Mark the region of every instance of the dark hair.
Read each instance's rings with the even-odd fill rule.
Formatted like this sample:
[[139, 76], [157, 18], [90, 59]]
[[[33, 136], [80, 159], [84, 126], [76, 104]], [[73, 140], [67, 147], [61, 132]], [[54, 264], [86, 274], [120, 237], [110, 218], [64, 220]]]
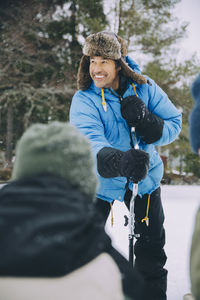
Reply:
[[121, 66], [120, 61], [121, 60], [114, 60], [116, 67], [117, 68]]

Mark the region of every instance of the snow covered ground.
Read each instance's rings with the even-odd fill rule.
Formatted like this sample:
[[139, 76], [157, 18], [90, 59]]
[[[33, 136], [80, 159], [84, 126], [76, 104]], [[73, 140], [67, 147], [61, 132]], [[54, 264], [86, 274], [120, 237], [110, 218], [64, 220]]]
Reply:
[[[200, 186], [182, 186], [164, 185], [162, 188], [162, 198], [165, 214], [166, 244], [165, 248], [168, 258], [166, 266], [168, 270], [168, 300], [182, 300], [184, 294], [190, 292], [189, 267], [189, 255], [193, 228], [196, 211], [200, 203]], [[114, 215], [114, 227], [111, 227], [111, 222], [109, 217], [105, 228], [113, 240], [113, 245], [126, 257], [128, 257], [128, 227], [124, 227], [124, 215], [127, 214], [127, 210], [124, 204], [116, 201], [113, 207]]]

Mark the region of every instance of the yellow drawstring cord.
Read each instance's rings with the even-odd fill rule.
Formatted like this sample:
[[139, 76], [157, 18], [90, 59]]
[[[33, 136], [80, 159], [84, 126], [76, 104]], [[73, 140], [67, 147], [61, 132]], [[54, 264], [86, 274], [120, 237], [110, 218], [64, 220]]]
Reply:
[[102, 98], [102, 105], [104, 109], [105, 113], [107, 110], [107, 106], [105, 101], [104, 90], [105, 89], [101, 88]]
[[145, 219], [144, 217], [141, 221], [143, 224], [144, 220], [146, 222], [146, 226], [149, 226], [149, 220], [148, 215], [149, 211], [150, 199], [150, 193], [148, 196], [147, 206]]
[[114, 224], [114, 218], [113, 211], [113, 207], [112, 203], [110, 203], [111, 215], [111, 224], [112, 228]]
[[134, 83], [132, 83], [132, 85], [135, 95], [138, 96], [136, 90]]
[[[105, 113], [107, 111], [107, 107], [104, 94], [104, 90], [105, 89], [101, 88], [102, 100], [102, 105], [104, 109]], [[135, 95], [138, 96], [137, 93], [134, 83], [132, 83], [132, 85]]]

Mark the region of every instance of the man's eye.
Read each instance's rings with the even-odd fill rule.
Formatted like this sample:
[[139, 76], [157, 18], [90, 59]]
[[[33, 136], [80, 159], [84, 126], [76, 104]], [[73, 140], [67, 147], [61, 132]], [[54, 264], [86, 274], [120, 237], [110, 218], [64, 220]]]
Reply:
[[103, 60], [102, 62], [103, 64], [107, 63], [107, 60]]

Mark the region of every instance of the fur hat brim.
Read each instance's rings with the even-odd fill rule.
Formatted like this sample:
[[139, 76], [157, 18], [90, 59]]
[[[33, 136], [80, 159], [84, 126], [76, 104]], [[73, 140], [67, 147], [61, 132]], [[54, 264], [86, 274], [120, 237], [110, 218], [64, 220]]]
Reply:
[[86, 39], [85, 42], [83, 49], [83, 54], [90, 57], [95, 56], [100, 56], [109, 59], [117, 60], [121, 58], [121, 45], [117, 38], [117, 36], [113, 33], [101, 32], [97, 32], [99, 33], [89, 35]]

